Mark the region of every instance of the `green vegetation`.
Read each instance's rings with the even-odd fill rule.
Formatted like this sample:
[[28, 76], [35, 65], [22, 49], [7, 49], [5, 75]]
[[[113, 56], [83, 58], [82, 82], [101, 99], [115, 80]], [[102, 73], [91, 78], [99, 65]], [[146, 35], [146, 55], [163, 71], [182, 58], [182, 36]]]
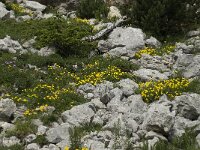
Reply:
[[102, 127], [101, 125], [97, 124], [90, 123], [88, 124], [84, 124], [80, 126], [82, 127], [76, 127], [72, 129], [69, 130], [70, 138], [71, 141], [70, 150], [79, 149], [83, 148], [82, 147], [81, 142], [81, 138], [91, 132], [98, 131], [100, 131]]
[[200, 94], [200, 78], [196, 78], [198, 79], [193, 79], [195, 80], [191, 81], [188, 87], [188, 92], [190, 92]]
[[[196, 137], [196, 135], [191, 129], [187, 129], [185, 133], [180, 137], [177, 137], [175, 138], [170, 142], [169, 143], [165, 141], [160, 141], [153, 146], [152, 149], [153, 150], [180, 150], [178, 149], [187, 150], [199, 150], [199, 147], [195, 137]], [[143, 150], [148, 150], [148, 144], [146, 143], [142, 149]]]
[[[45, 124], [50, 124], [51, 120], [55, 121], [58, 116], [61, 112], [71, 108], [71, 107], [87, 102], [87, 100], [83, 98], [83, 96], [75, 93], [77, 86], [82, 85], [86, 83], [90, 83], [94, 85], [98, 84], [105, 80], [116, 82], [123, 78], [134, 78], [128, 71], [138, 69], [138, 66], [129, 62], [128, 61], [116, 58], [108, 58], [96, 57], [89, 59], [83, 58], [69, 57], [65, 58], [57, 54], [49, 56], [44, 57], [33, 54], [12, 54], [2, 53], [0, 57], [0, 61], [1, 63], [0, 68], [1, 72], [0, 73], [1, 77], [0, 81], [1, 85], [0, 91], [4, 96], [2, 97], [7, 97], [11, 98], [15, 101], [17, 105], [25, 105], [28, 109], [23, 113], [27, 116], [39, 116], [43, 118]], [[48, 111], [48, 106], [55, 106], [54, 115], [49, 114], [43, 116], [42, 114]], [[28, 64], [35, 66], [31, 70]]]
[[108, 7], [104, 1], [105, 0], [80, 0], [79, 7], [78, 5], [77, 11], [77, 15], [82, 18], [88, 18], [86, 19], [95, 18], [101, 19], [107, 17], [108, 11]]
[[32, 124], [31, 120], [26, 119], [24, 120], [20, 119], [16, 121], [15, 124], [15, 128], [11, 129], [7, 131], [6, 132], [6, 136], [8, 137], [15, 136], [20, 139], [22, 140], [28, 135], [33, 133], [34, 135], [37, 131], [37, 126], [33, 124]]
[[3, 21], [0, 22], [0, 38], [4, 38], [7, 35], [11, 36], [12, 39], [17, 40], [23, 43], [29, 39], [34, 38], [32, 37], [37, 36], [35, 46], [37, 48], [41, 48], [47, 46], [53, 46], [57, 48], [58, 52], [59, 53], [65, 56], [74, 55], [81, 57], [85, 57], [88, 56], [89, 52], [95, 48], [96, 44], [94, 43], [81, 40], [84, 37], [92, 34], [93, 27], [87, 23], [83, 20], [79, 19], [70, 19], [66, 20], [61, 18], [49, 18], [51, 19], [35, 20], [25, 21], [21, 22], [17, 22], [13, 20], [9, 20]]
[[32, 142], [35, 143], [36, 143], [42, 147], [43, 146], [47, 144], [48, 144], [48, 142], [44, 135], [37, 135], [36, 139]]
[[[200, 1], [198, 0], [136, 0], [136, 1], [128, 3], [125, 8], [123, 12], [125, 12], [131, 19], [130, 23], [137, 26], [141, 28], [146, 32], [150, 33], [152, 35], [165, 39], [169, 36], [177, 36], [182, 33], [190, 29], [194, 26], [199, 23], [199, 19], [200, 15], [199, 13], [196, 13], [200, 6]], [[188, 4], [190, 5], [185, 5]]]

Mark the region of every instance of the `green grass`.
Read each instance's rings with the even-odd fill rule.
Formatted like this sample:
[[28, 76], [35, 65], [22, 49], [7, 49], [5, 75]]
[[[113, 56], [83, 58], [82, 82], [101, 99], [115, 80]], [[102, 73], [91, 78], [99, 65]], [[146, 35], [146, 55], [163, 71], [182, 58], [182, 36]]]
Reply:
[[82, 145], [81, 144], [81, 138], [86, 135], [90, 133], [91, 132], [97, 131], [101, 131], [102, 127], [101, 125], [97, 124], [90, 123], [88, 124], [84, 124], [80, 127], [71, 128], [69, 131], [71, 144], [70, 146], [70, 150], [73, 150], [79, 148], [77, 149], [81, 149]]
[[189, 92], [200, 94], [200, 78], [196, 78], [198, 79], [195, 79], [189, 84], [188, 91]]
[[15, 128], [13, 129], [9, 129], [11, 130], [6, 131], [6, 137], [16, 136], [18, 138], [22, 140], [24, 138], [28, 135], [31, 134], [35, 134], [37, 131], [37, 126], [31, 123], [31, 120], [25, 119], [27, 120], [17, 120], [15, 123]]
[[[171, 142], [161, 141], [160, 141], [153, 146], [152, 149], [153, 150], [199, 150], [200, 148], [198, 145], [195, 136], [196, 138], [196, 133], [194, 133], [192, 129], [186, 129], [186, 132], [180, 137], [175, 137]], [[146, 143], [144, 143], [144, 148], [143, 146], [142, 150], [148, 150], [148, 144]]]
[[40, 145], [41, 147], [48, 144], [48, 142], [44, 135], [38, 135], [34, 141], [32, 142], [35, 143], [36, 143]]

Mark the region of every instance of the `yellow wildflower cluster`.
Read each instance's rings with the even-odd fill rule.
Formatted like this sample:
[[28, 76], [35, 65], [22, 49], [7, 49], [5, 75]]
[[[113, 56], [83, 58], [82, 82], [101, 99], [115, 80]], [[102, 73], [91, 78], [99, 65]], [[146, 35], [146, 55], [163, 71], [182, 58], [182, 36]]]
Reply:
[[29, 9], [29, 12], [27, 9], [20, 5], [16, 3], [7, 3], [7, 4], [15, 13], [20, 14], [27, 14], [31, 16], [32, 14], [32, 13]]
[[75, 80], [79, 80], [80, 78], [74, 73], [72, 73], [68, 71], [67, 70], [66, 68], [59, 66], [61, 65], [55, 64], [52, 66], [48, 66], [48, 70], [51, 71], [53, 76], [57, 76], [55, 78], [56, 81], [62, 81], [66, 79], [71, 79], [71, 81]]
[[119, 80], [125, 73], [126, 72], [122, 72], [118, 67], [109, 65], [108, 67], [101, 71], [99, 71], [100, 65], [101, 64], [97, 61], [96, 60], [93, 64], [89, 64], [85, 65], [83, 69], [82, 68], [81, 73], [72, 73], [68, 71], [67, 70], [66, 68], [62, 67], [57, 64], [52, 65], [54, 66], [50, 66], [47, 68], [51, 71], [52, 71], [53, 76], [57, 76], [55, 78], [56, 81], [64, 82], [64, 80], [68, 80], [75, 83], [77, 86], [82, 85], [88, 83], [95, 85], [102, 82], [103, 80], [110, 79]]
[[36, 114], [39, 112], [45, 112], [47, 109], [48, 105], [46, 104], [44, 105], [42, 105], [34, 109], [27, 109], [24, 113], [25, 116], [28, 116]]
[[87, 75], [84, 75], [82, 79], [78, 80], [76, 85], [82, 85], [87, 83], [91, 83], [91, 84], [95, 85], [99, 83], [100, 83], [107, 78], [111, 78], [114, 79], [119, 80], [121, 76], [122, 76], [126, 73], [124, 72], [122, 72], [121, 69], [120, 69], [115, 66], [111, 66], [109, 65], [106, 69], [105, 71], [95, 72], [93, 72]]
[[143, 49], [135, 53], [135, 57], [136, 59], [140, 59], [142, 56], [142, 54], [148, 54], [152, 56], [159, 55], [168, 54], [174, 51], [175, 47], [174, 45], [169, 45], [165, 46], [161, 48], [156, 48], [158, 49], [146, 47]]
[[[90, 150], [86, 147], [82, 147], [81, 149], [74, 149], [77, 150]], [[69, 150], [71, 149], [67, 146], [63, 149], [65, 150]]]
[[76, 18], [75, 19], [77, 22], [89, 24], [90, 21], [86, 19]]
[[47, 111], [47, 106], [53, 106], [60, 109], [62, 106], [56, 104], [59, 103], [65, 102], [66, 107], [70, 108], [79, 103], [79, 101], [64, 101], [66, 97], [70, 96], [74, 97], [76, 86], [82, 85], [88, 83], [95, 85], [104, 81], [105, 80], [110, 80], [114, 81], [119, 80], [124, 77], [127, 73], [122, 71], [121, 69], [115, 66], [111, 65], [105, 64], [99, 61], [95, 61], [94, 63], [88, 64], [82, 64], [82, 68], [77, 65], [77, 70], [73, 73], [68, 71], [68, 69], [57, 64], [51, 65], [53, 66], [48, 66], [47, 70], [48, 76], [42, 81], [38, 84], [31, 88], [22, 90], [22, 93], [15, 95], [10, 96], [16, 103], [26, 105], [27, 109], [24, 113], [24, 115], [28, 116]]
[[178, 96], [182, 94], [182, 92], [184, 92], [189, 85], [190, 82], [187, 79], [183, 78], [176, 78], [174, 79], [163, 80], [155, 81], [151, 81], [144, 83], [139, 84], [140, 91], [144, 101], [149, 102], [147, 103], [157, 100], [159, 100], [160, 96], [163, 96], [161, 95], [165, 94], [171, 99], [172, 99], [176, 96]]
[[24, 13], [26, 12], [26, 9], [18, 4], [14, 3], [11, 3], [10, 5], [11, 9], [15, 11], [15, 12]]
[[[32, 88], [23, 90], [24, 94], [19, 96], [15, 96], [11, 97], [16, 103], [22, 103], [27, 105], [28, 106], [30, 105], [29, 109], [27, 109], [24, 113], [24, 115], [30, 115], [35, 114], [39, 112], [45, 112], [48, 105], [48, 104], [54, 101], [58, 101], [58, 103], [61, 96], [71, 93], [75, 93], [75, 91], [69, 88], [65, 88], [63, 87], [61, 88], [52, 84], [53, 85], [45, 84], [39, 84]], [[34, 107], [36, 108], [33, 108]]]
[[162, 50], [163, 52], [168, 54], [174, 51], [175, 47], [174, 45], [168, 45], [162, 48]]
[[144, 54], [148, 54], [152, 56], [155, 56], [156, 54], [156, 49], [147, 47], [145, 47], [145, 48], [135, 53], [135, 57], [136, 59], [140, 59], [143, 53]]

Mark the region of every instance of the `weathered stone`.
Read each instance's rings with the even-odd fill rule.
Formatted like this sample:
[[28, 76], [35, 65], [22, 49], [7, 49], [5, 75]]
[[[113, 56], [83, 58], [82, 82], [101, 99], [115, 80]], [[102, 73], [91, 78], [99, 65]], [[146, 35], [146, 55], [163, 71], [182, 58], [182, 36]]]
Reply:
[[73, 107], [73, 108], [62, 113], [62, 117], [63, 121], [73, 125], [77, 126], [81, 124], [85, 124], [90, 123], [91, 120], [95, 113], [94, 110], [95, 112], [94, 108], [95, 110], [94, 104], [90, 103], [87, 103], [80, 105]]
[[1, 1], [0, 4], [0, 19], [7, 18], [9, 15], [10, 13], [7, 9], [6, 11], [6, 7]]
[[164, 97], [161, 98], [166, 100], [164, 102], [164, 100], [153, 103], [150, 105], [148, 110], [144, 119], [143, 126], [143, 128], [147, 130], [148, 131], [153, 131], [158, 132], [164, 134], [168, 134], [172, 128], [174, 124], [175, 118], [175, 111], [172, 111], [173, 104], [169, 101], [167, 101], [166, 95], [164, 99]]
[[146, 45], [149, 47], [159, 48], [161, 45], [161, 43], [155, 38], [151, 36], [150, 38], [146, 40]]
[[111, 6], [109, 11], [108, 14], [108, 19], [113, 19], [114, 17], [114, 19], [118, 18], [122, 18], [122, 16], [119, 9], [115, 6]]
[[24, 140], [26, 143], [30, 143], [36, 139], [37, 138], [35, 134], [31, 134], [29, 135], [24, 138]]
[[123, 93], [125, 96], [129, 96], [133, 94], [134, 94], [135, 90], [138, 89], [138, 84], [133, 81], [134, 80], [127, 79], [124, 79], [120, 80], [120, 81], [116, 83], [120, 88], [123, 92]]
[[130, 112], [136, 114], [142, 114], [147, 111], [147, 104], [145, 103], [144, 102], [142, 99], [141, 95], [133, 95], [129, 97], [128, 97], [127, 101], [129, 105], [128, 107], [130, 108]]
[[63, 123], [65, 124], [62, 124], [54, 128], [50, 128], [46, 133], [46, 137], [49, 142], [52, 143], [56, 144], [57, 143], [61, 142], [63, 140], [67, 140], [68, 142], [68, 146], [70, 143], [69, 129], [73, 126], [71, 126], [67, 123]]
[[35, 143], [31, 143], [30, 145], [29, 143], [25, 149], [26, 150], [39, 150], [40, 149], [39, 145]]
[[127, 50], [135, 50], [137, 48], [143, 48], [145, 44], [144, 37], [145, 39], [145, 34], [143, 33], [141, 29], [128, 27], [129, 28], [127, 28], [118, 27], [114, 29], [109, 36], [108, 39], [109, 42], [116, 47], [121, 47], [123, 46], [127, 48]]
[[93, 84], [87, 83], [83, 85], [81, 85], [78, 87], [78, 91], [81, 90], [87, 93], [92, 93], [95, 88], [95, 86], [91, 85]]
[[8, 147], [18, 144], [20, 144], [20, 141], [17, 137], [13, 136], [8, 138], [7, 137], [3, 137], [3, 141], [2, 142], [3, 146]]
[[39, 3], [35, 1], [25, 1], [25, 7], [35, 11], [44, 11], [46, 8], [46, 6]]
[[174, 101], [172, 102], [174, 102], [176, 107], [175, 109], [177, 114], [182, 117], [192, 120], [197, 120], [200, 114], [200, 95], [198, 94], [185, 94], [187, 95], [176, 96]]
[[7, 99], [1, 99], [0, 102], [0, 121], [9, 121], [11, 116], [13, 115], [16, 110], [16, 105], [11, 99], [5, 98]]
[[22, 46], [20, 45], [18, 41], [16, 41], [12, 40], [10, 36], [6, 36], [4, 39], [0, 39], [0, 50], [5, 51], [12, 53], [16, 53], [18, 51], [23, 50]]
[[134, 75], [142, 79], [143, 80], [147, 81], [150, 80], [164, 80], [169, 78], [164, 74], [163, 74], [156, 70], [146, 69], [140, 69], [138, 70], [133, 72]]
[[93, 92], [94, 93], [94, 97], [96, 98], [101, 97], [107, 93], [111, 90], [113, 89], [113, 83], [108, 81], [106, 81], [100, 84], [96, 85], [96, 87]]

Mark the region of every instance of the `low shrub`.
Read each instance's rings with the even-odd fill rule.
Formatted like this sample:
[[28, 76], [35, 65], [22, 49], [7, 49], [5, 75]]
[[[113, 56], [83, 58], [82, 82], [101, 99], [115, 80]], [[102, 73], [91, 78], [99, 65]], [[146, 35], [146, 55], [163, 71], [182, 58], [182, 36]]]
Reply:
[[104, 1], [105, 0], [80, 0], [79, 5], [77, 9], [77, 15], [82, 18], [86, 18], [88, 19], [92, 18], [96, 18], [98, 19], [107, 17], [108, 11], [108, 7]]
[[15, 127], [12, 129], [6, 131], [6, 136], [8, 137], [15, 136], [20, 139], [23, 140], [27, 135], [31, 134], [35, 134], [37, 131], [37, 126], [31, 123], [31, 120], [26, 120], [28, 119], [24, 120], [20, 119], [19, 121], [18, 119], [15, 123]]
[[40, 48], [47, 46], [53, 46], [57, 48], [58, 52], [59, 53], [65, 56], [74, 55], [81, 57], [87, 57], [90, 51], [94, 49], [96, 47], [96, 43], [94, 42], [89, 42], [82, 40], [81, 39], [86, 36], [91, 35], [93, 30], [93, 26], [89, 25], [85, 20], [78, 19], [68, 19], [66, 20], [58, 17], [56, 18], [52, 18], [40, 20], [32, 20], [20, 22], [17, 22], [13, 20], [0, 21], [0, 38], [4, 38], [6, 35], [10, 35], [14, 40], [18, 40], [22, 43], [36, 36], [36, 42], [34, 46], [39, 49]]
[[[150, 34], [161, 38], [164, 39], [169, 36], [177, 36], [177, 35], [185, 32], [190, 29], [194, 25], [199, 23], [200, 14], [198, 10], [200, 6], [200, 4], [199, 0], [135, 0], [134, 2], [130, 2], [126, 5], [131, 9], [126, 9], [125, 13], [131, 18], [131, 24], [141, 28], [146, 32], [150, 33]], [[127, 10], [131, 10], [129, 11], [127, 13]]]

